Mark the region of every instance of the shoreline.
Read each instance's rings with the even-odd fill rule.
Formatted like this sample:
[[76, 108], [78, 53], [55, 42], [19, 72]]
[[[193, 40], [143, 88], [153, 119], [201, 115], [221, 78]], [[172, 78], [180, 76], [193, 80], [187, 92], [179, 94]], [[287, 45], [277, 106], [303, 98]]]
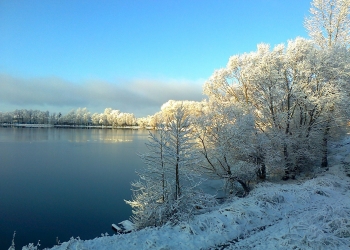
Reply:
[[1, 127], [8, 127], [27, 128], [67, 128], [86, 129], [131, 129], [135, 130], [142, 129], [147, 129], [147, 130], [151, 129], [150, 127], [130, 126], [117, 126], [117, 127], [101, 125], [63, 125], [45, 124], [0, 124]]

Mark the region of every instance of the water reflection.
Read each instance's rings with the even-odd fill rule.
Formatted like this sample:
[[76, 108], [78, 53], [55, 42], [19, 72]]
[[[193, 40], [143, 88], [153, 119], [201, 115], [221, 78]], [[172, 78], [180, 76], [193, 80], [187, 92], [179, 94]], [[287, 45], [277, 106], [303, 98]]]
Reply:
[[0, 128], [0, 130], [4, 132], [5, 133], [1, 133], [1, 137], [0, 138], [1, 142], [8, 142], [19, 141], [23, 142], [40, 141], [45, 141], [49, 140], [49, 131], [48, 129], [28, 128], [23, 128], [11, 127], [9, 128]]
[[[20, 128], [16, 127], [6, 128], [0, 127], [0, 138], [0, 142], [9, 142], [18, 141], [24, 142], [57, 141], [66, 141], [78, 143], [100, 142], [107, 143], [111, 143], [132, 142], [135, 136], [136, 135], [145, 134], [145, 131], [140, 130], [128, 129], [92, 129], [50, 128]], [[2, 133], [1, 131], [7, 131], [7, 133]]]

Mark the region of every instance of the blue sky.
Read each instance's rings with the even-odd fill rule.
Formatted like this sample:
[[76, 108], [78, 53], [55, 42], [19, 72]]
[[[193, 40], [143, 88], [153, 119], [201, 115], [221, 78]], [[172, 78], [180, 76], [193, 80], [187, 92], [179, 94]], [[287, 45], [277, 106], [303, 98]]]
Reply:
[[303, 25], [305, 17], [309, 15], [310, 1], [302, 0], [176, 0], [146, 0], [102, 1], [54, 0], [38, 1], [14, 0], [10, 1], [0, 0], [0, 111], [8, 111], [19, 108], [48, 110], [54, 112], [66, 112], [73, 108], [86, 107], [93, 112], [101, 112], [107, 107], [133, 113], [138, 117], [155, 113], [163, 103], [170, 99], [198, 101], [206, 97], [202, 95], [202, 85], [215, 70], [225, 66], [230, 56], [256, 50], [256, 45], [262, 42], [274, 45], [285, 42], [298, 36], [308, 37]]

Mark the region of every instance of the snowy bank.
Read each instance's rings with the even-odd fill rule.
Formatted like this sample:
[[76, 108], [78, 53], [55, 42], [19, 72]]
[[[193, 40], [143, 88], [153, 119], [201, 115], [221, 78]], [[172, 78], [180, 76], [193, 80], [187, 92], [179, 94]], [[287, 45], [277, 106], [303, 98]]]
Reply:
[[[167, 225], [157, 228], [148, 228], [128, 234], [122, 234], [110, 236], [105, 236], [91, 240], [82, 240], [75, 238], [52, 248], [53, 250], [74, 249], [350, 249], [350, 179], [345, 172], [350, 163], [350, 138], [332, 147], [333, 154], [330, 158], [331, 167], [329, 171], [321, 172], [315, 177], [304, 181], [293, 180], [283, 183], [275, 183], [267, 182], [259, 184], [246, 198], [235, 198], [221, 205], [214, 210], [205, 214], [195, 216], [191, 221], [184, 222], [176, 226]], [[24, 249], [36, 249], [36, 247]]]

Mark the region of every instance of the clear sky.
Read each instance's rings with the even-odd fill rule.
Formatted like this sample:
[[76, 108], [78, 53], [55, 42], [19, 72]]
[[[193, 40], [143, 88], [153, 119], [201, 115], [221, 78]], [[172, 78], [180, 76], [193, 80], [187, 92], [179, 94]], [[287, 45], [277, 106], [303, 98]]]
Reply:
[[133, 113], [138, 117], [155, 113], [163, 103], [170, 99], [199, 101], [205, 98], [202, 94], [202, 85], [215, 70], [225, 66], [230, 56], [256, 50], [256, 45], [263, 42], [273, 45], [286, 42], [299, 36], [308, 37], [303, 24], [304, 18], [309, 15], [310, 1], [306, 0], [112, 0], [30, 0], [0, 0], [0, 111], [11, 111], [15, 109], [35, 109], [66, 112], [79, 107], [86, 107], [92, 112], [102, 112], [107, 107]]

